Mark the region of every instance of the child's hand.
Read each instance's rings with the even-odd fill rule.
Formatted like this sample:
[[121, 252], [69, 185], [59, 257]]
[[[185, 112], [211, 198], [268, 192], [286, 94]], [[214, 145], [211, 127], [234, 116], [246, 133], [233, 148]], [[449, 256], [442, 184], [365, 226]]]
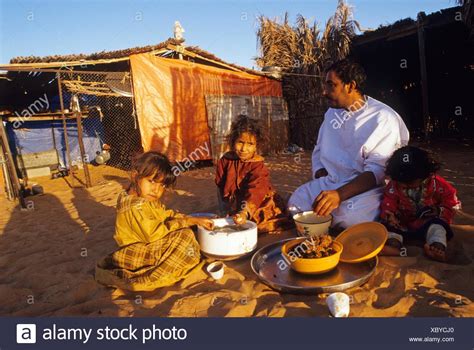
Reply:
[[245, 224], [247, 220], [247, 213], [245, 212], [240, 212], [232, 216], [235, 223], [239, 225], [241, 224]]
[[193, 225], [197, 225], [202, 227], [210, 231], [212, 231], [214, 228], [214, 221], [208, 218], [192, 218], [191, 223]]

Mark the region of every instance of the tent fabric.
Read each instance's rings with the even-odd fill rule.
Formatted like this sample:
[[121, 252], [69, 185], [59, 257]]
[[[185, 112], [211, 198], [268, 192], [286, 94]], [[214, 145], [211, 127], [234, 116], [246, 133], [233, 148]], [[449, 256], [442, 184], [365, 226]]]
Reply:
[[[58, 155], [61, 166], [69, 166], [67, 161], [66, 148], [63, 125], [61, 120], [50, 120], [46, 121], [26, 121], [18, 128], [14, 128], [14, 123], [10, 122], [6, 123], [6, 129], [10, 143], [10, 147], [15, 156], [19, 154], [25, 154], [43, 152], [56, 148]], [[85, 161], [90, 162], [95, 159], [96, 152], [102, 150], [103, 128], [99, 118], [85, 118], [82, 123], [83, 129], [83, 141], [86, 153]], [[66, 124], [72, 163], [81, 164], [81, 159], [80, 151], [78, 139], [77, 121], [68, 119]], [[52, 132], [56, 141], [56, 147], [53, 140]]]
[[279, 81], [242, 72], [236, 72], [199, 64], [183, 60], [168, 59], [157, 57], [152, 54], [147, 53], [130, 56], [134, 95], [142, 142], [144, 151], [154, 150], [166, 153], [171, 161], [196, 160], [211, 159], [210, 131], [208, 125], [205, 95], [229, 95], [282, 96], [282, 87]]

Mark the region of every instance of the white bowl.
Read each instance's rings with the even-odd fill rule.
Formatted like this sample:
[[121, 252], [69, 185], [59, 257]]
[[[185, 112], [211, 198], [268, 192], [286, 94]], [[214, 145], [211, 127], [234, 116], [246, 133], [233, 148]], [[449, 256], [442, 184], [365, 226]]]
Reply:
[[235, 225], [235, 224], [232, 218], [221, 218], [217, 219], [213, 219], [215, 226], [214, 231], [210, 231], [198, 225], [198, 232], [197, 237], [201, 250], [204, 255], [222, 260], [229, 260], [236, 259], [252, 252], [257, 246], [257, 241], [258, 235], [257, 230], [257, 226], [253, 221], [248, 221], [242, 225], [245, 229], [235, 232], [222, 232], [217, 229], [230, 225]]
[[306, 211], [294, 215], [293, 218], [295, 222], [298, 235], [303, 237], [314, 236], [320, 236], [328, 233], [330, 227], [332, 222], [332, 215], [324, 216], [320, 216], [316, 215], [313, 211]]

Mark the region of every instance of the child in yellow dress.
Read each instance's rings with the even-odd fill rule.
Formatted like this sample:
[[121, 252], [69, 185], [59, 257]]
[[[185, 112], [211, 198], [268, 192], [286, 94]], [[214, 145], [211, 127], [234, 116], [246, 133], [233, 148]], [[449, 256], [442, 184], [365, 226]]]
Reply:
[[146, 152], [137, 158], [133, 167], [131, 184], [127, 192], [120, 194], [117, 205], [117, 213], [114, 238], [120, 248], [106, 257], [96, 266], [96, 280], [102, 284], [116, 286], [123, 289], [138, 291], [148, 291], [164, 286], [169, 286], [184, 278], [195, 268], [200, 264], [200, 249], [193, 232], [189, 227], [193, 225], [199, 225], [211, 230], [213, 229], [213, 221], [206, 218], [197, 218], [186, 216], [165, 208], [160, 199], [166, 189], [174, 185], [176, 181], [171, 165], [167, 157], [157, 152]]

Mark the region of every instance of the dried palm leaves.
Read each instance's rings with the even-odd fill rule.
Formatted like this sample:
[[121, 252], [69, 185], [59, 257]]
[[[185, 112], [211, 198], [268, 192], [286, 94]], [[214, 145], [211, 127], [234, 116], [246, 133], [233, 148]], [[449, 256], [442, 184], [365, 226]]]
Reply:
[[281, 67], [284, 74], [283, 81], [284, 94], [289, 106], [290, 118], [291, 141], [310, 150], [314, 145], [319, 127], [326, 109], [326, 103], [322, 96], [322, 75], [326, 66], [331, 63], [346, 57], [349, 53], [352, 40], [360, 26], [352, 17], [352, 8], [342, 0], [340, 0], [333, 16], [327, 21], [323, 31], [320, 30], [316, 22], [311, 26], [303, 16], [298, 15], [294, 27], [289, 24], [287, 12], [282, 21], [269, 19], [263, 16], [259, 17], [259, 27], [257, 33], [257, 37], [260, 54], [255, 60], [260, 67], [273, 66]]

